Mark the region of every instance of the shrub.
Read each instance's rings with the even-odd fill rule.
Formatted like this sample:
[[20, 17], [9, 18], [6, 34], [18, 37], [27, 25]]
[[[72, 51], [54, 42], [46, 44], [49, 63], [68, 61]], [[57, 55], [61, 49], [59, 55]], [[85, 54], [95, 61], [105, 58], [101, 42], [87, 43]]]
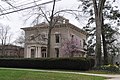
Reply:
[[27, 68], [42, 69], [63, 69], [67, 70], [65, 69], [70, 70], [86, 70], [91, 69], [94, 65], [94, 60], [89, 58], [90, 59], [86, 58], [44, 58], [44, 59], [42, 58], [40, 59], [0, 59], [0, 67], [4, 67], [17, 68]]
[[120, 72], [120, 67], [116, 65], [112, 65], [108, 64], [110, 65], [105, 65], [95, 68], [98, 70], [106, 71], [111, 72]]

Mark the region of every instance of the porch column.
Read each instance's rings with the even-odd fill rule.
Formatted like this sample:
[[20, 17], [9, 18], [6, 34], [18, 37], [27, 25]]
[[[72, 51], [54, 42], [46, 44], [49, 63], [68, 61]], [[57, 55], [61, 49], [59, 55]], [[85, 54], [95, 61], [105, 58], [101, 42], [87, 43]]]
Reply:
[[41, 47], [38, 47], [38, 58], [39, 58], [43, 57], [41, 55]]
[[35, 50], [35, 58], [38, 58], [38, 47], [36, 45]]
[[26, 55], [27, 53], [26, 58], [30, 58], [31, 56], [31, 51], [30, 47], [27, 47], [27, 51]]

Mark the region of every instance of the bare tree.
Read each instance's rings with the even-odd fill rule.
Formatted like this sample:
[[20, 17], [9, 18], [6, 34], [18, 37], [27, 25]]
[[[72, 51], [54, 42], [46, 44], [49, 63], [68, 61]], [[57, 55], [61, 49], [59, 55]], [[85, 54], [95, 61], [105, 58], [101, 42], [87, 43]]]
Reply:
[[[10, 28], [11, 27], [7, 26], [0, 25], [0, 40], [2, 48], [2, 54], [0, 55], [4, 56], [5, 54], [5, 45], [9, 43], [10, 41], [9, 38], [10, 40], [11, 34], [9, 33], [10, 29]], [[9, 39], [9, 42], [8, 41]]]
[[25, 33], [22, 31], [20, 35], [18, 36], [14, 42], [15, 44], [20, 46], [24, 46], [25, 40]]

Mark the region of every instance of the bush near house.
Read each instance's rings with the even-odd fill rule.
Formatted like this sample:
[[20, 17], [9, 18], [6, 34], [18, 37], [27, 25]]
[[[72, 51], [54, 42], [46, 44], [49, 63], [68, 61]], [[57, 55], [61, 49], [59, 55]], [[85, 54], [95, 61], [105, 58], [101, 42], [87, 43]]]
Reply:
[[94, 59], [88, 58], [44, 58], [44, 59], [42, 58], [40, 59], [0, 59], [0, 67], [4, 67], [15, 68], [27, 68], [42, 69], [57, 69], [72, 70], [88, 70], [92, 68], [93, 67], [95, 62]]
[[101, 71], [105, 71], [115, 73], [120, 73], [120, 67], [117, 65], [115, 65], [111, 64], [113, 65], [110, 64], [108, 65], [103, 65], [99, 67], [96, 67], [95, 70]]

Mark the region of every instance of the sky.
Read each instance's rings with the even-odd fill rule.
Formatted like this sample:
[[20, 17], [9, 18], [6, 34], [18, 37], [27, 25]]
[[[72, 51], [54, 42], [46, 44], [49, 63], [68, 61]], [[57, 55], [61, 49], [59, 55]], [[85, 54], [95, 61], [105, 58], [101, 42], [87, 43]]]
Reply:
[[[3, 16], [0, 17], [0, 23], [2, 23], [4, 25], [9, 25], [11, 28], [11, 32], [13, 35], [13, 39], [15, 39], [19, 34], [20, 36], [20, 31], [23, 31], [19, 28], [27, 27], [31, 26], [31, 22], [29, 22], [33, 20], [32, 19], [28, 20], [25, 24], [25, 18], [26, 20], [25, 16], [22, 15], [25, 15], [26, 11], [21, 11], [19, 12], [13, 13]], [[74, 0], [60, 0], [62, 1], [58, 1], [56, 4], [56, 10], [67, 9], [76, 9], [79, 5], [80, 3], [76, 0], [72, 1]], [[64, 18], [65, 16], [68, 20], [69, 18], [70, 23], [74, 24], [75, 25], [80, 27], [81, 29], [82, 27], [83, 26], [86, 24], [83, 22], [83, 19], [81, 23], [79, 21], [75, 20], [75, 17], [73, 17], [70, 15], [64, 15]], [[30, 1], [26, 0], [13, 0], [17, 2], [13, 2], [13, 5], [17, 5], [16, 6], [31, 2], [35, 1], [33, 0], [28, 0]], [[49, 10], [50, 8], [51, 10], [52, 3], [48, 3], [50, 4], [44, 5], [45, 9]], [[39, 3], [43, 3], [48, 1], [52, 1], [50, 0], [39, 0], [38, 4]], [[10, 9], [10, 6], [9, 8], [8, 5], [3, 2], [4, 3], [0, 4], [5, 6], [5, 8]], [[28, 5], [28, 6], [26, 5], [25, 7], [31, 6], [32, 4]], [[24, 8], [23, 6], [19, 8]], [[12, 10], [8, 10], [10, 11]]]
[[[11, 31], [9, 31], [13, 34], [12, 38], [13, 36], [12, 41], [13, 41], [20, 35], [20, 31], [23, 31], [19, 28], [27, 27], [31, 26], [31, 23], [32, 19], [28, 20], [25, 24], [25, 21], [26, 17], [22, 15], [26, 15], [29, 10], [24, 10], [26, 11], [22, 11], [18, 12], [9, 14], [4, 16], [0, 16], [0, 23], [2, 23], [4, 25], [9, 25], [11, 27]], [[78, 7], [81, 3], [77, 1], [79, 0], [60, 0], [62, 1], [58, 1], [56, 4], [56, 10], [67, 9], [77, 9]], [[76, 18], [71, 15], [65, 14], [64, 13], [64, 17], [70, 20], [69, 21], [69, 22], [79, 27], [80, 28], [84, 27], [85, 26], [87, 22], [87, 18], [83, 17], [82, 18], [81, 16], [79, 21], [75, 19]], [[12, 2], [12, 4], [16, 6], [28, 3], [33, 2], [34, 0], [11, 0], [15, 2]], [[47, 10], [46, 11], [51, 9], [52, 3], [42, 6], [46, 8], [43, 8]], [[3, 2], [1, 2], [1, 0], [0, 1], [1, 5], [4, 5], [4, 8], [7, 8], [10, 12], [11, 10], [9, 6], [8, 8], [8, 5]], [[50, 0], [35, 0], [36, 1], [38, 1], [37, 4], [43, 3], [48, 1], [52, 1]], [[29, 4], [31, 5], [26, 5], [19, 8], [22, 8], [27, 7], [32, 5], [34, 4]], [[118, 0], [117, 1], [117, 3], [120, 3], [120, 1]], [[82, 13], [81, 15], [83, 15]]]

